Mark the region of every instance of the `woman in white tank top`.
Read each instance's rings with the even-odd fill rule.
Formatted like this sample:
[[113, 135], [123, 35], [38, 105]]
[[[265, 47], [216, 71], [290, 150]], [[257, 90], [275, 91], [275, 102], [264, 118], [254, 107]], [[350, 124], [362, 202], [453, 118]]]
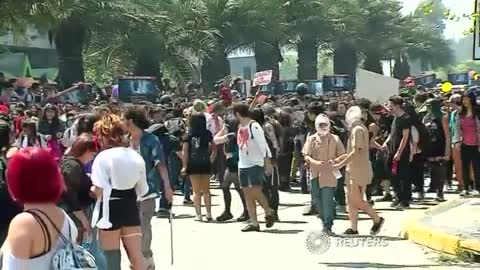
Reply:
[[15, 201], [24, 206], [24, 212], [16, 216], [10, 224], [7, 238], [2, 248], [3, 254], [3, 270], [48, 270], [52, 268], [52, 258], [56, 251], [66, 245], [58, 233], [59, 230], [69, 241], [75, 242], [77, 235], [77, 230], [73, 222], [62, 209], [56, 205], [64, 191], [64, 186], [61, 174], [57, 163], [49, 152], [40, 148], [26, 148], [20, 150], [9, 160], [7, 174], [7, 183], [10, 194]]

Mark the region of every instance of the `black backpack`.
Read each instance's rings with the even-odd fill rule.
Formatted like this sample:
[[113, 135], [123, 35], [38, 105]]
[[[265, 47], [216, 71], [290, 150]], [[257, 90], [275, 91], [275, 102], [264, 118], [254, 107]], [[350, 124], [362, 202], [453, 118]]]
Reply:
[[209, 151], [204, 151], [206, 150], [202, 148], [202, 137], [196, 136], [192, 136], [190, 137], [189, 158], [191, 163], [198, 164], [209, 164], [210, 162], [210, 156]]
[[[266, 141], [272, 156], [271, 159], [272, 160], [277, 160], [276, 151], [274, 147], [272, 142], [267, 133], [264, 132], [265, 139]], [[252, 126], [253, 122], [252, 121], [249, 125], [249, 131], [251, 135], [251, 139], [253, 140], [254, 138], [252, 130]]]

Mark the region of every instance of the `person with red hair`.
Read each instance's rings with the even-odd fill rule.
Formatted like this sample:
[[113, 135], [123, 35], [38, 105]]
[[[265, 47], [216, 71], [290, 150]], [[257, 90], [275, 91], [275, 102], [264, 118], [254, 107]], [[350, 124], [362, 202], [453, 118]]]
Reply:
[[96, 122], [93, 128], [96, 144], [102, 150], [95, 158], [92, 167], [91, 178], [93, 186], [92, 191], [96, 194], [97, 200], [93, 214], [92, 225], [100, 229], [100, 240], [105, 256], [108, 270], [121, 270], [121, 259], [120, 242], [123, 243], [132, 266], [131, 270], [144, 270], [145, 266], [142, 251], [142, 236], [140, 215], [137, 200], [145, 195], [149, 191], [146, 176], [146, 165], [141, 155], [128, 146], [122, 123], [119, 117], [113, 114], [109, 114], [102, 117], [100, 121]]
[[74, 223], [62, 209], [57, 206], [65, 189], [64, 182], [58, 164], [52, 155], [47, 150], [40, 148], [25, 148], [20, 150], [9, 159], [8, 169], [6, 174], [8, 190], [15, 202], [24, 206], [24, 212], [19, 214], [12, 220], [3, 249], [3, 269], [25, 269], [46, 270], [51, 269], [52, 258], [56, 251], [64, 247], [66, 243], [62, 239], [60, 233], [71, 242], [75, 243], [77, 236], [77, 229]]

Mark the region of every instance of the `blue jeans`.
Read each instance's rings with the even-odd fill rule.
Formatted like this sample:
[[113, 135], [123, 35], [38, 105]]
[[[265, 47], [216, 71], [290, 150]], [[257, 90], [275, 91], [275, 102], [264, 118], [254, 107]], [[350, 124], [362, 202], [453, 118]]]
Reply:
[[[94, 256], [96, 264], [98, 270], [107, 270], [106, 260], [102, 249], [100, 243], [98, 228], [93, 228], [91, 232], [92, 234], [92, 240], [90, 244], [89, 243], [88, 251]], [[91, 220], [92, 215], [94, 206], [93, 206], [86, 210], [86, 214], [88, 219]]]
[[335, 191], [335, 187], [320, 187], [319, 182], [317, 177], [311, 180], [312, 193], [315, 205], [317, 208], [324, 227], [326, 229], [331, 230], [333, 223], [335, 215], [335, 207], [336, 205], [334, 199]]
[[190, 201], [191, 191], [191, 184], [190, 180], [188, 176], [185, 176], [183, 182], [183, 188], [184, 200], [186, 201]]

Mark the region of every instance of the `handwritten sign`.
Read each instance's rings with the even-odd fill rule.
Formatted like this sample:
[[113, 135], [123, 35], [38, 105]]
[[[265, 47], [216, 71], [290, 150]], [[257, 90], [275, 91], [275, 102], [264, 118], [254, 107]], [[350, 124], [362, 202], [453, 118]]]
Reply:
[[254, 88], [256, 86], [269, 85], [272, 79], [272, 70], [266, 70], [268, 71], [263, 71], [255, 73], [255, 76], [253, 84]]

